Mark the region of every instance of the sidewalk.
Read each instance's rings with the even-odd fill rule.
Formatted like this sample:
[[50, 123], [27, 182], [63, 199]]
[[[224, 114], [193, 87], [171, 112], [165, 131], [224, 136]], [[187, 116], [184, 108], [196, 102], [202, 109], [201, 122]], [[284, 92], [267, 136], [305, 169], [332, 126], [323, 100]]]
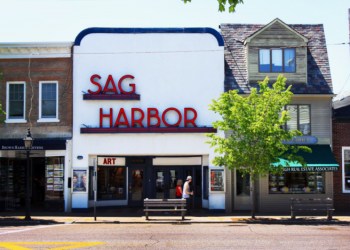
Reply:
[[104, 223], [127, 224], [134, 224], [147, 223], [151, 224], [172, 223], [170, 224], [179, 223], [189, 224], [196, 223], [249, 223], [272, 224], [297, 224], [308, 225], [331, 224], [350, 225], [350, 215], [334, 216], [331, 221], [327, 221], [326, 215], [310, 216], [299, 216], [294, 220], [291, 219], [289, 215], [263, 215], [257, 214], [255, 220], [251, 218], [249, 212], [245, 213], [234, 213], [230, 214], [222, 213], [211, 213], [205, 210], [193, 213], [193, 215], [186, 216], [185, 220], [181, 220], [181, 216], [178, 214], [150, 214], [149, 220], [146, 220], [142, 210], [142, 208], [134, 209], [130, 209], [97, 210], [95, 219], [94, 211], [84, 212], [59, 213], [55, 212], [32, 212], [31, 215], [32, 221], [24, 221], [24, 211], [18, 212], [0, 212], [0, 225], [21, 224], [55, 224], [59, 223], [70, 224]]

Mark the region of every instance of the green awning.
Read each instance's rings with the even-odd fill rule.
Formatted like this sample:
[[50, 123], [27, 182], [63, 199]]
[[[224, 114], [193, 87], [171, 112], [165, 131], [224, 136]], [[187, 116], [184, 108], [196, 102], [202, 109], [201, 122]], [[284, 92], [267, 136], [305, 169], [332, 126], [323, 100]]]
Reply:
[[312, 153], [302, 151], [298, 152], [298, 155], [302, 156], [306, 162], [306, 166], [303, 166], [297, 162], [289, 161], [285, 159], [280, 158], [280, 161], [277, 163], [273, 163], [274, 166], [282, 166], [284, 172], [322, 172], [337, 171], [340, 165], [336, 161], [329, 145], [306, 145], [312, 149]]

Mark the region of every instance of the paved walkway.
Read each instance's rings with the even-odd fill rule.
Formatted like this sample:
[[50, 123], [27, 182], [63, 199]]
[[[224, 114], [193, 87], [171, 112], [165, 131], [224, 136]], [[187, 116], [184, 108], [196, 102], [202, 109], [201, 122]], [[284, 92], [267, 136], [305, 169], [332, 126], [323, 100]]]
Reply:
[[32, 221], [24, 221], [24, 211], [8, 212], [0, 212], [0, 225], [11, 224], [44, 224], [67, 223], [135, 223], [133, 224], [142, 223], [253, 223], [276, 224], [345, 224], [350, 225], [350, 214], [341, 216], [337, 215], [333, 216], [333, 220], [327, 222], [326, 215], [314, 216], [297, 216], [296, 220], [291, 220], [290, 216], [286, 215], [263, 215], [257, 214], [255, 220], [251, 219], [249, 212], [239, 214], [211, 213], [206, 210], [198, 211], [194, 211], [192, 215], [186, 216], [185, 220], [181, 220], [180, 214], [173, 214], [167, 213], [150, 215], [148, 220], [146, 220], [141, 208], [137, 209], [110, 209], [108, 210], [98, 209], [95, 217], [93, 211], [85, 212], [60, 213], [48, 212], [32, 212], [31, 215]]

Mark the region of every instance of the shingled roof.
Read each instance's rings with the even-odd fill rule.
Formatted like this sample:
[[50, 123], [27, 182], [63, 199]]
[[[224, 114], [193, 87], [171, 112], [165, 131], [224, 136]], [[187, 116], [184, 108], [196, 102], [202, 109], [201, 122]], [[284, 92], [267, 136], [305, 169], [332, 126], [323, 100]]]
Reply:
[[[307, 84], [303, 83], [295, 83], [292, 87], [292, 92], [295, 94], [333, 94], [332, 83], [325, 37], [323, 25], [319, 24], [312, 25], [308, 24], [294, 24], [288, 26], [295, 31], [308, 39], [307, 52], [308, 61], [307, 72]], [[251, 87], [256, 87], [248, 83], [247, 66], [247, 61], [244, 41], [266, 25], [254, 24], [220, 24], [221, 33], [225, 43], [225, 91], [234, 89], [238, 89], [240, 94], [249, 94]]]

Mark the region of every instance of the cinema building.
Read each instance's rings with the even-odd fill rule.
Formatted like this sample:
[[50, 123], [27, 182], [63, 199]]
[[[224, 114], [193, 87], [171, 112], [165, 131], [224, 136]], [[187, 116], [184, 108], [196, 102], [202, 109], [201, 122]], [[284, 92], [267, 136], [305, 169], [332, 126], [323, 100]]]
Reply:
[[72, 177], [79, 179], [87, 179], [86, 186], [72, 187], [72, 209], [84, 209], [92, 206], [96, 197], [96, 206], [142, 206], [144, 198], [175, 198], [175, 187], [179, 179], [185, 181], [187, 175], [193, 176], [194, 207], [225, 210], [225, 169], [210, 164], [213, 157], [213, 152], [208, 143], [207, 133], [216, 133], [212, 126], [212, 122], [219, 118], [212, 112], [208, 111], [208, 105], [224, 91], [224, 45], [221, 35], [215, 30], [208, 28], [150, 28], [123, 29], [113, 28], [90, 28], [82, 31], [76, 38], [73, 48], [73, 130], [72, 153]]

